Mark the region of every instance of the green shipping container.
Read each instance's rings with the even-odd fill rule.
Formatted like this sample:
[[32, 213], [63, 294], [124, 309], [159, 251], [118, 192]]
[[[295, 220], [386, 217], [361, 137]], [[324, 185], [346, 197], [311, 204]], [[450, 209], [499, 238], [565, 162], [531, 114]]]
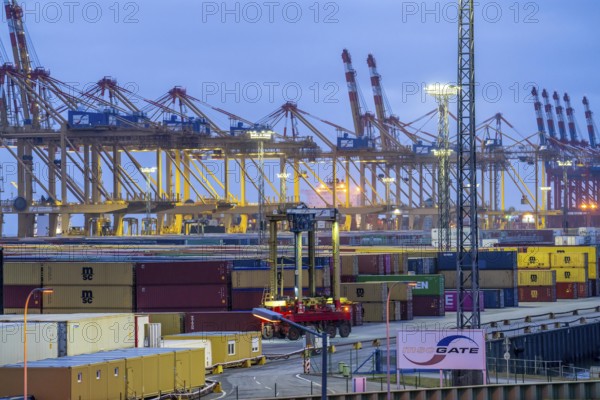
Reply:
[[416, 282], [416, 286], [412, 290], [413, 296], [427, 295], [440, 296], [444, 295], [444, 275], [365, 275], [359, 275], [357, 278], [357, 282], [378, 282], [407, 281], [412, 281]]

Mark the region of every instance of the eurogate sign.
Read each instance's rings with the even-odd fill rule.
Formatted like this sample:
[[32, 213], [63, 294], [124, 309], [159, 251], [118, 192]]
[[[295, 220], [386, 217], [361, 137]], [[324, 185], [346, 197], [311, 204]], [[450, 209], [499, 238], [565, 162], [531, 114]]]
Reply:
[[485, 335], [484, 330], [407, 330], [398, 332], [397, 341], [397, 368], [402, 369], [425, 369], [448, 370], [458, 369], [465, 370], [486, 370]]

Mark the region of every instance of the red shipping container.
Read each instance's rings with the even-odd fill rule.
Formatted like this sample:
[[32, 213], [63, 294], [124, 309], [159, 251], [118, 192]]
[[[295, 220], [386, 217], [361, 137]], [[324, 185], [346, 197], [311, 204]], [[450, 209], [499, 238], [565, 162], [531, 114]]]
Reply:
[[136, 263], [136, 281], [138, 286], [147, 285], [169, 285], [210, 284], [223, 284], [227, 283], [232, 264], [230, 261], [188, 261], [190, 262]]
[[358, 274], [377, 275], [383, 275], [384, 273], [383, 268], [380, 268], [379, 260], [379, 256], [376, 254], [359, 254], [361, 255], [356, 255], [358, 263]]
[[577, 288], [577, 292], [578, 298], [585, 298], [590, 297], [590, 281], [583, 283], [576, 283]]
[[[27, 297], [31, 291], [39, 287], [39, 285], [6, 285], [3, 289], [3, 298], [4, 308], [24, 308]], [[31, 309], [41, 309], [42, 305], [42, 297], [40, 293], [36, 292], [31, 296], [28, 308]]]
[[227, 312], [229, 308], [225, 307], [182, 307], [180, 308], [144, 308], [143, 310], [139, 310], [138, 312], [151, 313], [171, 313], [175, 312], [186, 313], [191, 312], [189, 313], [198, 312]]
[[518, 302], [556, 302], [557, 298], [556, 286], [522, 286], [518, 288]]
[[[240, 290], [232, 290], [231, 295], [231, 310], [236, 311], [243, 311], [252, 310], [253, 308], [261, 306], [264, 292], [263, 289], [242, 289]], [[286, 288], [283, 295], [292, 298], [294, 295], [294, 288]], [[305, 296], [308, 294], [308, 289], [304, 287], [303, 292]], [[320, 293], [324, 289], [320, 288], [317, 288], [317, 293]]]
[[558, 282], [556, 285], [556, 291], [557, 299], [577, 299], [578, 295], [577, 284], [569, 282], [570, 283]]
[[416, 316], [444, 316], [445, 314], [444, 296], [424, 295], [422, 296], [413, 296], [413, 314], [416, 318]]
[[342, 275], [341, 278], [341, 283], [355, 283], [357, 279], [358, 278], [354, 275]]
[[226, 285], [150, 285], [148, 286], [139, 286], [136, 288], [137, 310], [143, 312], [150, 309], [155, 310], [159, 309], [166, 310], [203, 309], [208, 308], [218, 309], [221, 308], [227, 309], [229, 304], [228, 287]]
[[251, 311], [229, 311], [227, 312], [194, 312], [186, 313], [185, 318], [185, 333], [194, 332], [229, 331], [261, 331], [261, 321], [253, 315]]

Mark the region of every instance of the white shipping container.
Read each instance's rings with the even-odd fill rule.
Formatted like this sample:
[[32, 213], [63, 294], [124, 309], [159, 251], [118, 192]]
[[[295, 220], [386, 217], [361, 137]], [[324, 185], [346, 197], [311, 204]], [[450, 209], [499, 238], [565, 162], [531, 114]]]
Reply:
[[205, 348], [205, 367], [210, 369], [213, 365], [212, 360], [212, 349], [210, 340], [162, 340], [160, 348], [187, 348], [191, 349], [196, 348]]
[[[72, 314], [64, 315], [43, 314], [39, 315], [28, 315], [28, 323], [55, 323], [57, 332], [58, 357], [92, 353], [135, 347], [135, 322], [133, 314]], [[23, 315], [0, 315], [0, 322], [23, 322]]]
[[495, 245], [499, 243], [499, 240], [497, 239], [482, 239], [481, 242], [481, 247], [495, 247]]
[[570, 246], [585, 245], [585, 237], [583, 236], [556, 236], [555, 239], [555, 245], [560, 246]]
[[[59, 356], [58, 335], [58, 324], [53, 322], [37, 323], [27, 323], [27, 337], [28, 361], [35, 361], [50, 358], [56, 358]], [[0, 324], [0, 365], [19, 363], [23, 362], [24, 349], [23, 322], [6, 322]]]

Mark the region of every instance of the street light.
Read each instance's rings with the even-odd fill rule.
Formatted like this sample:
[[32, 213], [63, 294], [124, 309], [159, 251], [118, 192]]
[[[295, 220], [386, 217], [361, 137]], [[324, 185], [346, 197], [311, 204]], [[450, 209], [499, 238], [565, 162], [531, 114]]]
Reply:
[[262, 244], [264, 236], [264, 225], [263, 221], [264, 217], [265, 190], [264, 185], [264, 140], [271, 140], [274, 134], [273, 130], [267, 129], [263, 129], [261, 130], [252, 130], [248, 131], [250, 139], [257, 140], [258, 142], [258, 156], [259, 178], [259, 210], [258, 214], [259, 236], [259, 244]]
[[394, 287], [399, 284], [406, 284], [412, 287], [416, 287], [416, 282], [412, 281], [395, 281], [392, 285], [388, 287], [388, 291], [386, 303], [386, 341], [387, 351], [386, 360], [387, 368], [386, 372], [387, 378], [387, 399], [390, 400], [391, 398], [390, 373], [390, 336], [389, 329], [390, 331], [389, 311], [389, 307], [391, 294]]
[[252, 312], [254, 316], [268, 322], [284, 322], [303, 331], [311, 334], [322, 339], [322, 367], [321, 400], [327, 400], [327, 341], [328, 335], [326, 331], [318, 332], [285, 318], [280, 314], [271, 310], [263, 308], [253, 308]]
[[145, 230], [147, 235], [149, 235], [151, 231], [151, 195], [150, 190], [151, 186], [150, 181], [150, 176], [157, 171], [157, 167], [144, 167], [139, 170], [145, 174], [146, 180], [146, 223]]
[[34, 288], [28, 295], [25, 303], [24, 314], [24, 323], [23, 327], [24, 335], [24, 342], [23, 340], [24, 346], [24, 394], [23, 398], [27, 400], [27, 390], [28, 386], [27, 382], [27, 318], [28, 306], [30, 299], [33, 294], [38, 292], [45, 293], [52, 293], [55, 291], [51, 288]]

